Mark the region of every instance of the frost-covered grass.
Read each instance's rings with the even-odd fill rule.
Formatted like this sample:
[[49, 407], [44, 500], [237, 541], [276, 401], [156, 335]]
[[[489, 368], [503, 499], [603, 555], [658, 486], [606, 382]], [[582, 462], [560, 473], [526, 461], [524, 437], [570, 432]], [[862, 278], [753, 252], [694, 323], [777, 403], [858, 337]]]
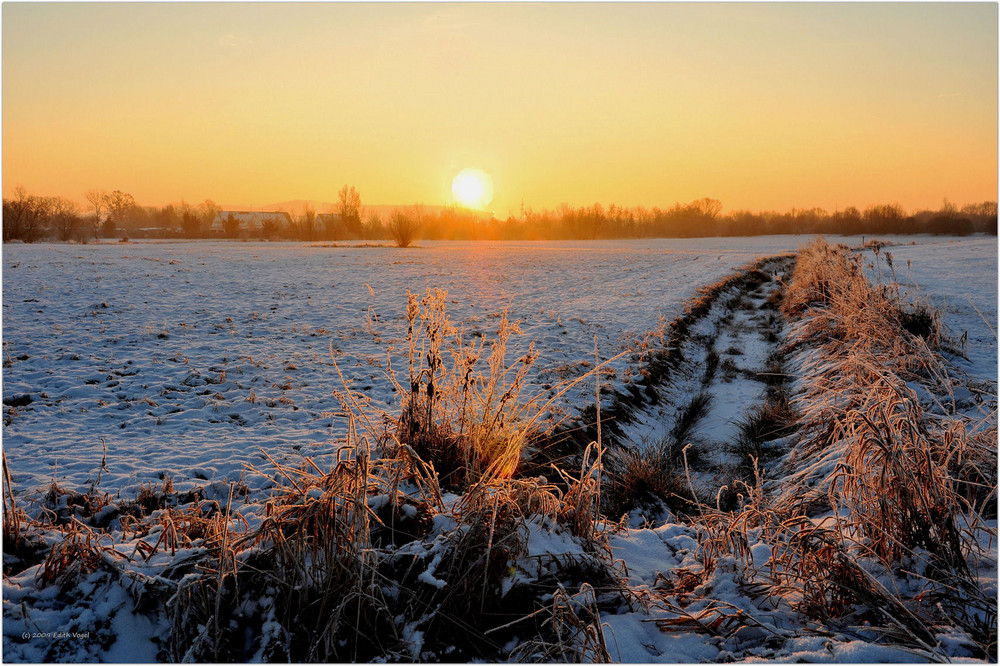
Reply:
[[[861, 257], [819, 241], [801, 250], [784, 308], [794, 321], [789, 343], [797, 379], [793, 394], [801, 435], [775, 475], [745, 484], [745, 497], [735, 511], [708, 513], [706, 521], [711, 553], [735, 558], [737, 566], [744, 566], [762, 594], [787, 604], [806, 617], [829, 623], [864, 619], [883, 634], [926, 654], [996, 659], [996, 545], [996, 522], [996, 401], [982, 410], [955, 395], [968, 395], [963, 375], [936, 351], [945, 340], [938, 329], [915, 335], [904, 326], [914, 307], [891, 281], [869, 282]], [[756, 560], [758, 547], [766, 550], [766, 567]]]
[[[642, 296], [674, 293], [655, 282], [613, 302], [585, 301], [592, 317], [567, 328], [562, 294], [541, 292], [528, 302], [511, 292], [483, 311], [441, 291], [390, 306], [380, 300], [381, 289], [434, 266], [452, 266], [451, 286], [461, 295], [470, 285], [456, 277], [454, 250], [482, 251], [478, 244], [416, 249], [359, 248], [347, 259], [386, 256], [416, 260], [368, 290], [350, 270], [339, 274], [360, 288], [356, 314], [320, 331], [272, 316], [216, 327], [194, 319], [93, 345], [87, 360], [57, 356], [42, 325], [13, 341], [9, 330], [54, 306], [46, 297], [11, 301], [5, 281], [5, 468], [4, 649], [7, 660], [392, 660], [853, 661], [996, 658], [996, 516], [995, 397], [967, 390], [966, 361], [950, 343], [948, 312], [938, 334], [915, 338], [901, 323], [911, 308], [877, 272], [874, 285], [858, 259], [817, 244], [804, 251], [792, 280], [789, 259], [766, 260], [727, 278], [740, 254], [704, 255], [716, 241], [701, 241], [699, 252], [621, 244], [578, 255], [572, 282], [619, 279], [610, 257], [631, 253], [639, 264], [690, 263], [702, 285], [717, 267], [720, 279], [691, 298], [693, 281], [675, 304], [651, 306]], [[179, 289], [201, 289], [207, 321], [242, 303], [210, 291], [210, 278], [172, 273], [186, 254], [233, 247], [242, 264], [224, 256], [203, 271], [223, 276], [253, 263], [245, 253], [274, 251], [264, 262], [329, 270], [330, 248], [245, 244], [104, 247], [115, 266], [158, 265], [158, 279]], [[45, 441], [45, 418], [61, 456], [68, 428], [99, 428], [106, 445], [79, 452], [68, 474], [50, 472], [30, 454]], [[93, 394], [49, 393], [62, 369], [124, 350], [131, 354], [89, 386], [118, 402], [95, 407]], [[179, 353], [186, 343], [191, 355], [218, 360], [204, 372], [179, 359], [184, 379], [154, 399], [128, 398], [171, 373], [136, 353]], [[568, 388], [560, 399], [585, 437], [546, 440], [547, 398]], [[285, 316], [336, 307], [336, 298], [306, 295], [306, 309], [282, 308], [299, 300], [290, 279], [270, 307]], [[555, 249], [501, 245], [465, 266], [465, 278], [483, 267]], [[136, 321], [125, 309], [102, 321], [103, 300], [77, 322], [89, 332]], [[527, 275], [550, 269], [535, 261], [492, 283], [500, 293]], [[396, 380], [370, 364], [391, 345]], [[182, 253], [164, 262], [131, 255], [149, 248]], [[200, 460], [201, 475], [170, 466], [173, 460]], [[139, 470], [131, 479], [114, 469], [132, 456]], [[224, 452], [253, 466], [225, 472]], [[148, 423], [167, 404], [177, 422]], [[632, 350], [599, 370], [594, 366], [628, 346]], [[537, 318], [540, 297], [556, 320]], [[85, 338], [73, 328], [59, 328], [71, 341]], [[644, 488], [618, 492], [620, 478]], [[332, 338], [334, 358], [320, 353]], [[370, 355], [366, 366], [349, 347]]]
[[[982, 380], [995, 383], [997, 378], [997, 239], [993, 237], [971, 238], [965, 240], [924, 238], [913, 244], [909, 240], [888, 237], [889, 244], [881, 252], [879, 272], [886, 278], [893, 275], [886, 263], [887, 254], [892, 256], [894, 274], [904, 294], [914, 299], [927, 301], [940, 312], [953, 340], [961, 341], [960, 350], [967, 358], [954, 360], [965, 372]], [[875, 264], [873, 252], [868, 251], [863, 254], [867, 264]], [[876, 272], [869, 267], [868, 276], [876, 280]]]

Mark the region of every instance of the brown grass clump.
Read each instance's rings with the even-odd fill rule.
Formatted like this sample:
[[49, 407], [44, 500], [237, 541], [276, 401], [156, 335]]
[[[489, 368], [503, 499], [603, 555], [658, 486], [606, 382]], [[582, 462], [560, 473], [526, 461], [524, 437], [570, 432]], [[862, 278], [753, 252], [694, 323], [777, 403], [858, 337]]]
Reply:
[[[462, 332], [452, 325], [446, 313], [447, 291], [433, 290], [422, 299], [409, 293], [408, 309], [409, 383], [405, 388], [397, 382], [397, 389], [404, 398], [398, 433], [399, 444], [410, 447], [421, 459], [434, 465], [443, 486], [463, 489], [481, 481], [502, 480], [512, 478], [521, 462], [522, 453], [536, 430], [538, 411], [534, 400], [525, 400], [521, 395], [526, 375], [537, 357], [532, 344], [528, 352], [509, 365], [505, 356], [510, 336], [521, 333], [517, 322], [510, 322], [505, 311], [501, 314], [496, 338], [489, 343], [488, 354], [484, 339], [466, 341]], [[486, 372], [480, 371], [479, 362], [485, 356]]]
[[87, 492], [82, 493], [62, 488], [54, 479], [43, 498], [39, 520], [43, 523], [54, 525], [68, 525], [78, 520], [90, 522], [107, 507], [111, 504], [111, 496], [106, 493], [99, 492], [92, 486]]
[[[440, 537], [446, 549], [436, 566], [432, 560], [433, 577], [441, 582], [441, 588], [417, 586], [413, 598], [422, 606], [437, 609], [422, 627], [426, 645], [434, 650], [455, 649], [454, 626], [460, 626], [466, 634], [456, 653], [471, 658], [505, 656], [497, 650], [514, 635], [544, 635], [543, 642], [551, 646], [553, 625], [536, 612], [546, 594], [576, 594], [589, 588], [596, 604], [598, 596], [618, 605], [626, 593], [610, 563], [610, 552], [604, 531], [599, 526], [601, 454], [595, 444], [585, 453], [579, 477], [564, 474], [565, 490], [542, 479], [515, 479], [476, 484], [454, 507], [455, 528]], [[536, 564], [527, 549], [527, 538], [531, 529], [565, 531], [579, 538], [586, 554], [542, 557]], [[518, 580], [519, 569], [540, 569], [536, 579]], [[430, 579], [418, 577], [424, 584]]]
[[100, 543], [100, 535], [78, 522], [76, 523], [61, 530], [63, 538], [52, 546], [36, 576], [37, 580], [43, 585], [52, 584], [67, 586], [77, 583], [81, 577], [97, 570], [103, 563], [105, 554], [118, 555], [111, 545], [105, 546]]
[[[929, 416], [906, 381], [919, 381], [939, 393], [935, 408], [947, 415], [954, 407], [947, 371], [930, 345], [940, 342], [940, 328], [928, 340], [907, 330], [900, 315], [909, 307], [900, 299], [896, 283], [873, 286], [862, 275], [857, 258], [818, 242], [805, 249], [798, 265], [804, 282], [794, 281], [788, 300], [800, 303], [816, 294], [816, 284], [826, 285], [821, 306], [812, 308], [804, 319], [798, 335], [823, 345], [823, 358], [804, 368], [808, 374], [800, 398], [811, 451], [842, 447], [842, 457], [830, 479], [830, 503], [850, 507], [851, 525], [869, 540], [872, 552], [889, 562], [896, 562], [915, 548], [924, 548], [956, 575], [966, 571], [958, 525], [960, 516], [975, 508], [956, 489], [983, 486], [983, 480], [996, 480], [996, 455], [970, 455], [968, 424], [959, 416]], [[950, 474], [961, 469], [965, 479]]]
[[[246, 661], [255, 654], [260, 659], [306, 661], [349, 661], [384, 653], [379, 644], [394, 627], [384, 613], [385, 605], [378, 581], [377, 560], [370, 544], [370, 524], [374, 514], [367, 503], [373, 477], [367, 445], [362, 439], [351, 451], [346, 450], [332, 469], [325, 473], [307, 458], [308, 468], [294, 469], [274, 462], [280, 492], [266, 504], [264, 521], [252, 533], [221, 532], [216, 540], [217, 564], [206, 575], [188, 580], [169, 601], [175, 619], [170, 649], [173, 660]], [[270, 622], [268, 631], [258, 632], [248, 653], [244, 638], [249, 622]], [[264, 618], [246, 611], [249, 603], [266, 605]], [[228, 512], [220, 522], [229, 524]]]
[[[562, 584], [572, 591], [588, 581], [601, 584], [602, 596], [623, 594], [597, 543], [593, 555], [566, 556], [535, 565], [526, 556], [529, 529], [573, 529], [582, 522], [580, 506], [554, 486], [538, 479], [515, 479], [476, 484], [444, 513], [452, 527], [431, 532], [439, 508], [392, 490], [399, 480], [398, 460], [372, 460], [362, 440], [344, 450], [340, 461], [327, 473], [314, 466], [299, 470], [276, 464], [280, 492], [270, 501], [260, 528], [219, 548], [219, 564], [200, 577], [188, 577], [169, 601], [175, 620], [170, 652], [172, 660], [237, 660], [350, 661], [390, 658], [401, 660], [447, 658], [455, 660], [504, 658], [503, 647], [512, 637], [542, 631], [543, 618], [536, 614], [541, 599]], [[379, 517], [396, 514], [414, 517], [394, 538], [389, 536], [390, 522]], [[537, 568], [549, 571], [532, 578], [517, 578], [519, 570]], [[243, 640], [249, 630], [253, 637], [248, 646]]]
[[147, 560], [161, 550], [169, 551], [174, 557], [178, 549], [186, 549], [197, 545], [213, 551], [222, 547], [225, 542], [232, 539], [234, 523], [241, 525], [240, 533], [246, 533], [248, 526], [240, 516], [231, 516], [229, 508], [223, 511], [215, 501], [190, 504], [183, 508], [170, 507], [160, 510], [146, 521], [136, 521], [126, 514], [121, 518], [124, 535], [131, 533], [145, 537], [151, 533], [157, 534], [157, 539], [151, 546], [148, 541], [138, 541], [133, 555], [140, 555]]
[[[40, 506], [49, 542], [37, 573], [42, 584], [74, 585], [98, 569], [137, 595], [137, 608], [167, 614], [171, 628], [160, 657], [172, 661], [311, 661], [507, 659], [508, 645], [535, 637], [544, 653], [608, 660], [597, 610], [634, 602], [613, 560], [601, 511], [604, 450], [598, 438], [583, 450], [578, 470], [553, 469], [555, 481], [517, 476], [524, 452], [548, 406], [520, 396], [525, 377], [536, 356], [533, 349], [510, 365], [506, 359], [507, 342], [520, 330], [502, 313], [494, 341], [466, 341], [446, 318], [444, 291], [409, 297], [409, 390], [403, 390], [403, 415], [395, 424], [374, 417], [364, 398], [345, 388], [339, 396], [348, 419], [348, 435], [327, 470], [306, 456], [297, 467], [267, 457], [272, 467], [265, 474], [274, 490], [254, 530], [234, 509], [235, 483], [225, 504], [207, 499], [198, 489], [178, 494], [168, 476], [161, 486], [143, 484], [134, 499], [115, 503], [103, 492], [73, 493], [54, 484]], [[5, 465], [5, 537], [25, 534], [25, 514], [15, 504]], [[567, 553], [531, 553], [528, 543], [538, 530], [567, 543]], [[460, 499], [442, 493], [442, 487], [461, 490]], [[126, 548], [111, 541], [119, 532]]]
[[769, 390], [764, 402], [751, 408], [737, 420], [738, 435], [731, 446], [731, 451], [736, 457], [738, 461], [735, 471], [738, 479], [748, 482], [754, 482], [759, 466], [774, 459], [777, 452], [767, 445], [772, 441], [793, 435], [797, 427], [797, 417], [793, 410], [785, 393], [781, 390]]
[[668, 439], [660, 443], [638, 451], [629, 449], [615, 450], [608, 458], [602, 509], [610, 517], [619, 517], [634, 509], [641, 509], [649, 517], [654, 517], [662, 506], [679, 513], [691, 514], [697, 511], [696, 502], [683, 473], [683, 459], [679, 449]]
[[[489, 444], [474, 449], [456, 433], [482, 444], [486, 426], [477, 422], [486, 411], [497, 425], [525, 408], [516, 404], [521, 374], [510, 384], [468, 373], [463, 402], [456, 402], [455, 373], [444, 369], [443, 351], [449, 330], [443, 309], [444, 297], [440, 291], [425, 302], [421, 357], [411, 358], [415, 398], [396, 431], [384, 432], [364, 410], [366, 402], [346, 388], [341, 396], [349, 432], [332, 468], [325, 471], [308, 458], [297, 468], [270, 460], [275, 471], [267, 475], [278, 490], [266, 506], [264, 520], [255, 531], [217, 543], [217, 563], [200, 576], [187, 578], [170, 599], [174, 622], [169, 654], [173, 660], [357, 661], [385, 658], [404, 660], [444, 658], [454, 660], [504, 658], [503, 647], [514, 637], [541, 631], [542, 618], [536, 614], [541, 599], [563, 585], [573, 594], [583, 582], [601, 583], [601, 595], [619, 600], [624, 593], [610, 564], [610, 550], [599, 522], [601, 455], [597, 444], [586, 453], [579, 477], [563, 473], [563, 484], [555, 485], [542, 478], [512, 478], [513, 469], [488, 460]], [[576, 535], [583, 552], [532, 564], [527, 549], [529, 533], [539, 528]], [[465, 486], [463, 496], [446, 504], [440, 491], [449, 454]], [[490, 372], [508, 373], [500, 352], [491, 354]], [[510, 428], [504, 436], [520, 445], [520, 431]], [[415, 300], [411, 297], [412, 327], [419, 328]], [[457, 358], [468, 358], [469, 347], [458, 345]], [[512, 330], [501, 317], [501, 341]], [[433, 447], [458, 446], [458, 453]]]
[[788, 292], [783, 305], [786, 315], [799, 315], [809, 308], [809, 316], [804, 318], [803, 327], [798, 336], [801, 341], [821, 340], [850, 345], [852, 354], [878, 355], [881, 361], [893, 363], [890, 369], [909, 379], [909, 373], [927, 374], [936, 371], [937, 359], [931, 351], [939, 346], [944, 336], [940, 315], [927, 303], [909, 301], [901, 297], [898, 283], [890, 282], [873, 285], [864, 277], [862, 256], [852, 254], [842, 247], [833, 247], [820, 239], [802, 249], [793, 277], [793, 286]]
[[833, 503], [847, 505], [854, 527], [867, 538], [873, 551], [886, 561], [897, 562], [916, 548], [923, 548], [938, 557], [952, 572], [966, 574], [967, 568], [956, 521], [961, 509], [960, 498], [954, 491], [952, 478], [934, 450], [935, 446], [922, 421], [915, 395], [900, 388], [875, 385], [858, 407], [846, 413], [839, 436], [850, 442], [832, 478], [831, 496]]
[[28, 517], [22, 508], [18, 506], [15, 500], [5, 453], [2, 453], [3, 486], [3, 539], [5, 552], [15, 550], [20, 544], [23, 538], [23, 531], [28, 521]]
[[595, 592], [589, 584], [584, 583], [575, 595], [560, 587], [553, 597], [551, 605], [544, 610], [549, 614], [542, 626], [547, 636], [528, 640], [516, 647], [510, 656], [510, 660], [525, 663], [610, 663], [614, 661], [609, 652], [604, 636]]
[[656, 516], [664, 506], [675, 512], [689, 514], [697, 511], [697, 500], [688, 478], [689, 466], [698, 466], [702, 461], [702, 452], [691, 440], [700, 421], [709, 413], [711, 393], [700, 393], [695, 395], [677, 411], [676, 419], [670, 431], [662, 441], [638, 450], [621, 448], [613, 449], [608, 459], [607, 487], [602, 508], [610, 517], [618, 517], [638, 507], [650, 518]]
[[575, 478], [559, 470], [568, 488], [559, 513], [559, 521], [568, 525], [572, 534], [582, 539], [589, 548], [593, 549], [598, 542], [602, 541], [604, 534], [597, 531], [597, 522], [601, 519], [602, 496], [602, 479], [604, 475], [604, 451], [598, 443], [591, 443], [584, 452], [579, 478]]

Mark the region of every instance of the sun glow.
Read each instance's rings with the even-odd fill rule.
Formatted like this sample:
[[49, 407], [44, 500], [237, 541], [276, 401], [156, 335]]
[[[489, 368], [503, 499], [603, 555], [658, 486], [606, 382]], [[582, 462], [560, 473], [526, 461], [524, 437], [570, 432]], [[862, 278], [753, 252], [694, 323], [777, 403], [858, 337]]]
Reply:
[[458, 173], [453, 180], [452, 189], [454, 200], [458, 203], [469, 208], [482, 209], [493, 200], [493, 185], [491, 177], [483, 170], [467, 168]]

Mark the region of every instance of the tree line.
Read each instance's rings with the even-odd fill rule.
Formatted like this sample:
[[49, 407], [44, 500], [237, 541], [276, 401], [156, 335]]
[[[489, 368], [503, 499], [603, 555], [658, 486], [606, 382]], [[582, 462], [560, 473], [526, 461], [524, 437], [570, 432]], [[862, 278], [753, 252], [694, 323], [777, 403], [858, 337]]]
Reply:
[[183, 202], [160, 207], [145, 207], [138, 205], [132, 195], [117, 189], [110, 192], [97, 189], [88, 191], [84, 196], [89, 205], [85, 210], [77, 203], [64, 197], [48, 197], [31, 194], [21, 185], [13, 189], [11, 197], [3, 199], [3, 242], [17, 240], [28, 242], [51, 240], [85, 242], [102, 238], [118, 238], [140, 229], [146, 228], [171, 230], [181, 237], [200, 237], [220, 208], [210, 200], [195, 206]]
[[[418, 237], [429, 240], [584, 240], [630, 238], [744, 236], [779, 234], [946, 234], [997, 233], [997, 201], [988, 201], [959, 207], [945, 200], [940, 209], [907, 213], [899, 204], [880, 204], [861, 209], [851, 207], [831, 212], [819, 208], [795, 209], [783, 212], [738, 210], [723, 214], [721, 201], [707, 198], [666, 208], [627, 207], [597, 204], [575, 208], [564, 204], [555, 210], [526, 210], [518, 217], [484, 219], [482, 213], [454, 206], [426, 212], [421, 206], [401, 207], [384, 218], [375, 211], [365, 213], [356, 187], [342, 186], [333, 214], [319, 215], [312, 208], [291, 216], [287, 227], [268, 222], [252, 233], [260, 238], [300, 240], [393, 240], [407, 246]], [[138, 206], [133, 196], [122, 191], [92, 190], [86, 193], [87, 209], [64, 197], [37, 197], [18, 185], [3, 203], [3, 241], [26, 241], [51, 240], [86, 242], [91, 239], [149, 235], [181, 238], [246, 237], [235, 217], [224, 220], [221, 231], [211, 227], [221, 208], [210, 199], [194, 206], [183, 201], [159, 207]]]

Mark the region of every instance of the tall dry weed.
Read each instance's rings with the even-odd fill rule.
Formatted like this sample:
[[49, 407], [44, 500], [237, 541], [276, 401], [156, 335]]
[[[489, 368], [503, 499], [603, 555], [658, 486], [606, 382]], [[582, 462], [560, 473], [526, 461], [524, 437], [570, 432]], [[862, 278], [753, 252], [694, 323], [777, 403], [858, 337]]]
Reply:
[[[520, 463], [523, 451], [534, 432], [538, 403], [522, 395], [526, 377], [537, 357], [534, 347], [510, 364], [507, 359], [507, 349], [511, 336], [521, 333], [518, 322], [510, 322], [504, 309], [499, 318], [496, 336], [487, 344], [483, 338], [467, 340], [464, 332], [453, 325], [446, 313], [447, 291], [431, 290], [421, 299], [410, 292], [407, 306], [408, 386], [404, 387], [396, 382], [397, 389], [404, 398], [398, 431], [398, 443], [409, 447], [421, 458], [433, 464], [443, 485], [465, 489], [478, 482], [512, 478]], [[479, 366], [482, 359], [487, 363], [485, 371]]]

